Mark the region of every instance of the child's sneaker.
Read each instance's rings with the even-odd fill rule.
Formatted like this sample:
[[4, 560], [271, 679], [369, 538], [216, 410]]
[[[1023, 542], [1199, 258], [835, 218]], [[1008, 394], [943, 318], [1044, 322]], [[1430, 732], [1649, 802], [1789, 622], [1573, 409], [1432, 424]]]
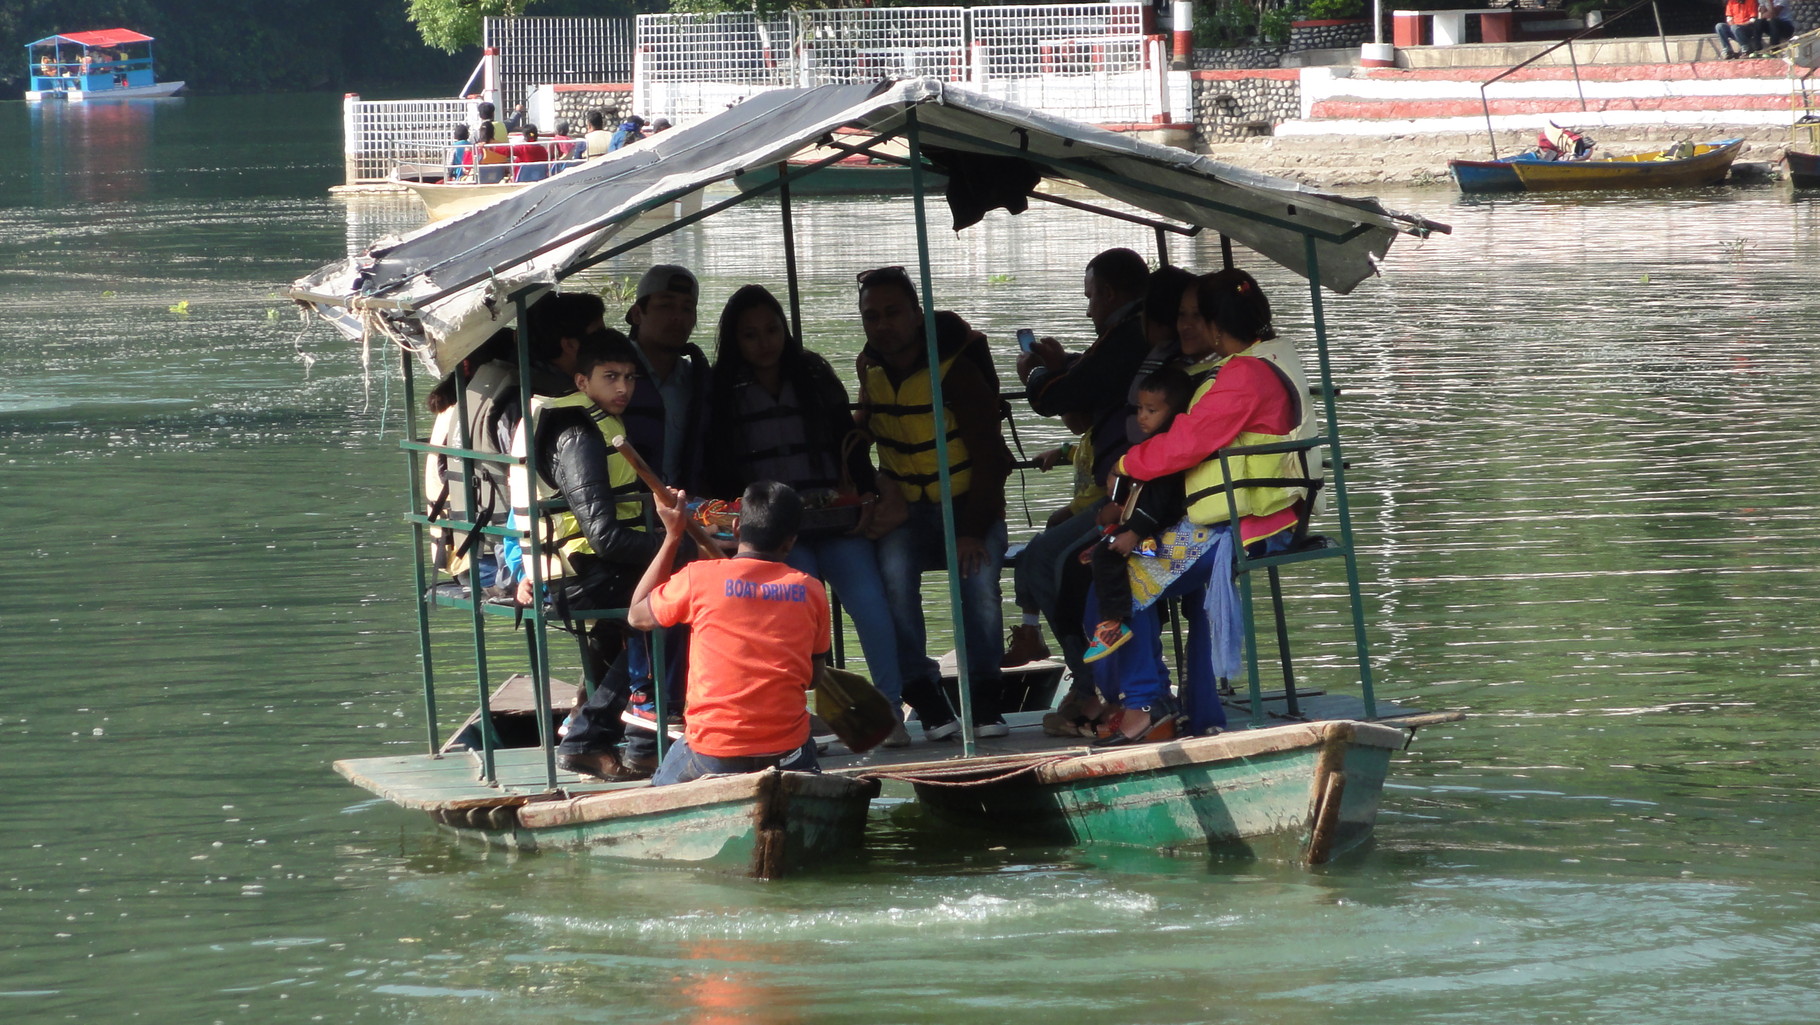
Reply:
[[1083, 655], [1083, 661], [1089, 663], [1103, 659], [1127, 642], [1132, 637], [1132, 631], [1125, 622], [1117, 620], [1107, 620], [1101, 622], [1094, 631], [1092, 642]]
[[[655, 704], [648, 693], [638, 690], [632, 694], [621, 716], [622, 722], [655, 733], [657, 725]], [[668, 716], [667, 731], [670, 739], [683, 739], [684, 722], [682, 717], [673, 714]]]

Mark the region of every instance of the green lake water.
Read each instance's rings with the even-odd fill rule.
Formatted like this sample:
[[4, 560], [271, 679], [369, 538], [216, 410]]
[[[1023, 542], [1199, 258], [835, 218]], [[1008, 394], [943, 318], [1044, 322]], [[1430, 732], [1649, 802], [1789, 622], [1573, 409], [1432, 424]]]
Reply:
[[[1381, 695], [1472, 717], [1428, 731], [1396, 762], [1373, 846], [1323, 870], [1019, 846], [920, 831], [910, 808], [887, 803], [863, 867], [773, 885], [617, 864], [572, 853], [508, 854], [460, 842], [342, 782], [332, 760], [413, 751], [425, 742], [403, 500], [398, 363], [300, 321], [275, 290], [313, 267], [422, 219], [408, 200], [327, 196], [341, 169], [336, 100], [309, 96], [59, 108], [0, 104], [0, 134], [25, 143], [0, 169], [0, 559], [0, 809], [0, 1022], [1378, 1023], [1768, 1023], [1820, 1018], [1819, 770], [1820, 540], [1816, 540], [1820, 202], [1777, 185], [1660, 195], [1463, 201], [1446, 189], [1396, 190], [1386, 202], [1454, 224], [1456, 235], [1393, 247], [1383, 277], [1329, 303]], [[1055, 208], [937, 238], [937, 297], [990, 333], [1006, 365], [1017, 326], [1085, 344], [1079, 267], [1098, 249], [1150, 238]], [[851, 367], [853, 272], [915, 258], [909, 204], [836, 201], [807, 205], [800, 242], [810, 343]], [[610, 270], [624, 277], [650, 259], [686, 261], [703, 275], [705, 343], [717, 301], [750, 279], [782, 286], [775, 206], [753, 203]], [[1347, 685], [1343, 585], [1320, 572], [1292, 576], [1310, 685]], [[1264, 281], [1289, 336], [1310, 337], [1306, 287], [1242, 256]], [[1054, 473], [1030, 482], [1038, 519], [1066, 488]], [[1178, 263], [1216, 267], [1216, 242], [1179, 243]], [[1019, 433], [1032, 452], [1060, 432], [1028, 418]]]

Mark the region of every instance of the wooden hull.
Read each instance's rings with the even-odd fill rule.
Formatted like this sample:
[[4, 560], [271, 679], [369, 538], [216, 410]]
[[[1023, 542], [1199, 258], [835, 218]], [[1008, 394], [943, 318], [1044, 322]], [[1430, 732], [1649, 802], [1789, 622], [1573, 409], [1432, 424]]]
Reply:
[[1449, 160], [1449, 168], [1462, 193], [1474, 194], [1524, 191], [1524, 186], [1513, 167], [1514, 160], [1475, 161]]
[[1168, 851], [1324, 863], [1363, 842], [1371, 834], [1391, 756], [1408, 740], [1403, 730], [1361, 722], [1342, 721], [1291, 725], [1117, 749], [1046, 761], [1025, 772], [1006, 774], [1002, 768], [988, 770], [974, 786], [956, 786], [960, 776], [915, 786], [919, 797], [937, 816], [963, 824], [1017, 832], [1046, 843], [1135, 845]]
[[76, 102], [121, 99], [153, 99], [173, 96], [185, 87], [186, 81], [157, 83], [151, 85], [89, 90], [80, 89], [27, 91], [24, 98], [29, 102], [39, 102], [49, 100], [65, 100]]
[[1809, 154], [1790, 149], [1784, 154], [1791, 182], [1795, 188], [1820, 188], [1820, 154]]
[[565, 774], [554, 792], [540, 785], [544, 755], [541, 749], [510, 749], [497, 752], [500, 786], [489, 786], [475, 779], [477, 762], [473, 755], [441, 757], [422, 755], [338, 761], [334, 767], [347, 779], [402, 807], [427, 811], [436, 822], [464, 836], [515, 849], [574, 848], [617, 859], [703, 868], [756, 878], [776, 878], [852, 857], [861, 847], [869, 802], [880, 790], [876, 780], [769, 770], [654, 788], [645, 783], [601, 784]]
[[1742, 145], [1742, 140], [1732, 139], [1721, 142], [1698, 144], [1692, 156], [1680, 159], [1660, 159], [1661, 153], [1648, 153], [1604, 160], [1513, 162], [1512, 167], [1527, 191], [1601, 190], [1700, 186], [1714, 184], [1725, 179]]

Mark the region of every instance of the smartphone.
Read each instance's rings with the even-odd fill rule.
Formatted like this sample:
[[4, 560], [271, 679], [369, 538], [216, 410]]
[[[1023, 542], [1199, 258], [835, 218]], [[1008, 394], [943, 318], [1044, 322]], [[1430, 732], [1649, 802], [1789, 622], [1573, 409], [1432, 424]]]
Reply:
[[1022, 328], [1017, 331], [1017, 338], [1019, 347], [1022, 352], [1027, 353], [1031, 352], [1035, 341], [1035, 337], [1032, 329], [1026, 328]]

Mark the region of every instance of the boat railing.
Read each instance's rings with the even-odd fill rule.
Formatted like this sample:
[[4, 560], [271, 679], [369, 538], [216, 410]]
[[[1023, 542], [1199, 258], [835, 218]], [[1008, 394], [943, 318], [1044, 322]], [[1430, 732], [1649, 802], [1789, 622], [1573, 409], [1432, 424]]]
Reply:
[[93, 61], [85, 65], [79, 61], [52, 62], [48, 67], [42, 62], [35, 66], [32, 76], [32, 88], [37, 91], [56, 91], [76, 89], [84, 91], [101, 91], [127, 84], [128, 77], [137, 72], [151, 72], [152, 60], [149, 56], [119, 60]]
[[1599, 23], [1576, 32], [1536, 53], [1480, 84], [1482, 108], [1487, 127], [1493, 160], [1499, 159], [1495, 130], [1487, 90], [1490, 86], [1531, 65], [1558, 50], [1565, 48], [1572, 68], [1577, 93], [1582, 113], [1588, 109], [1582, 80], [1572, 44], [1577, 40], [1602, 32], [1626, 16], [1646, 6], [1650, 7], [1654, 14], [1658, 35], [1662, 46], [1665, 64], [1672, 60], [1657, 0], [1637, 0], [1628, 6], [1606, 17]]

